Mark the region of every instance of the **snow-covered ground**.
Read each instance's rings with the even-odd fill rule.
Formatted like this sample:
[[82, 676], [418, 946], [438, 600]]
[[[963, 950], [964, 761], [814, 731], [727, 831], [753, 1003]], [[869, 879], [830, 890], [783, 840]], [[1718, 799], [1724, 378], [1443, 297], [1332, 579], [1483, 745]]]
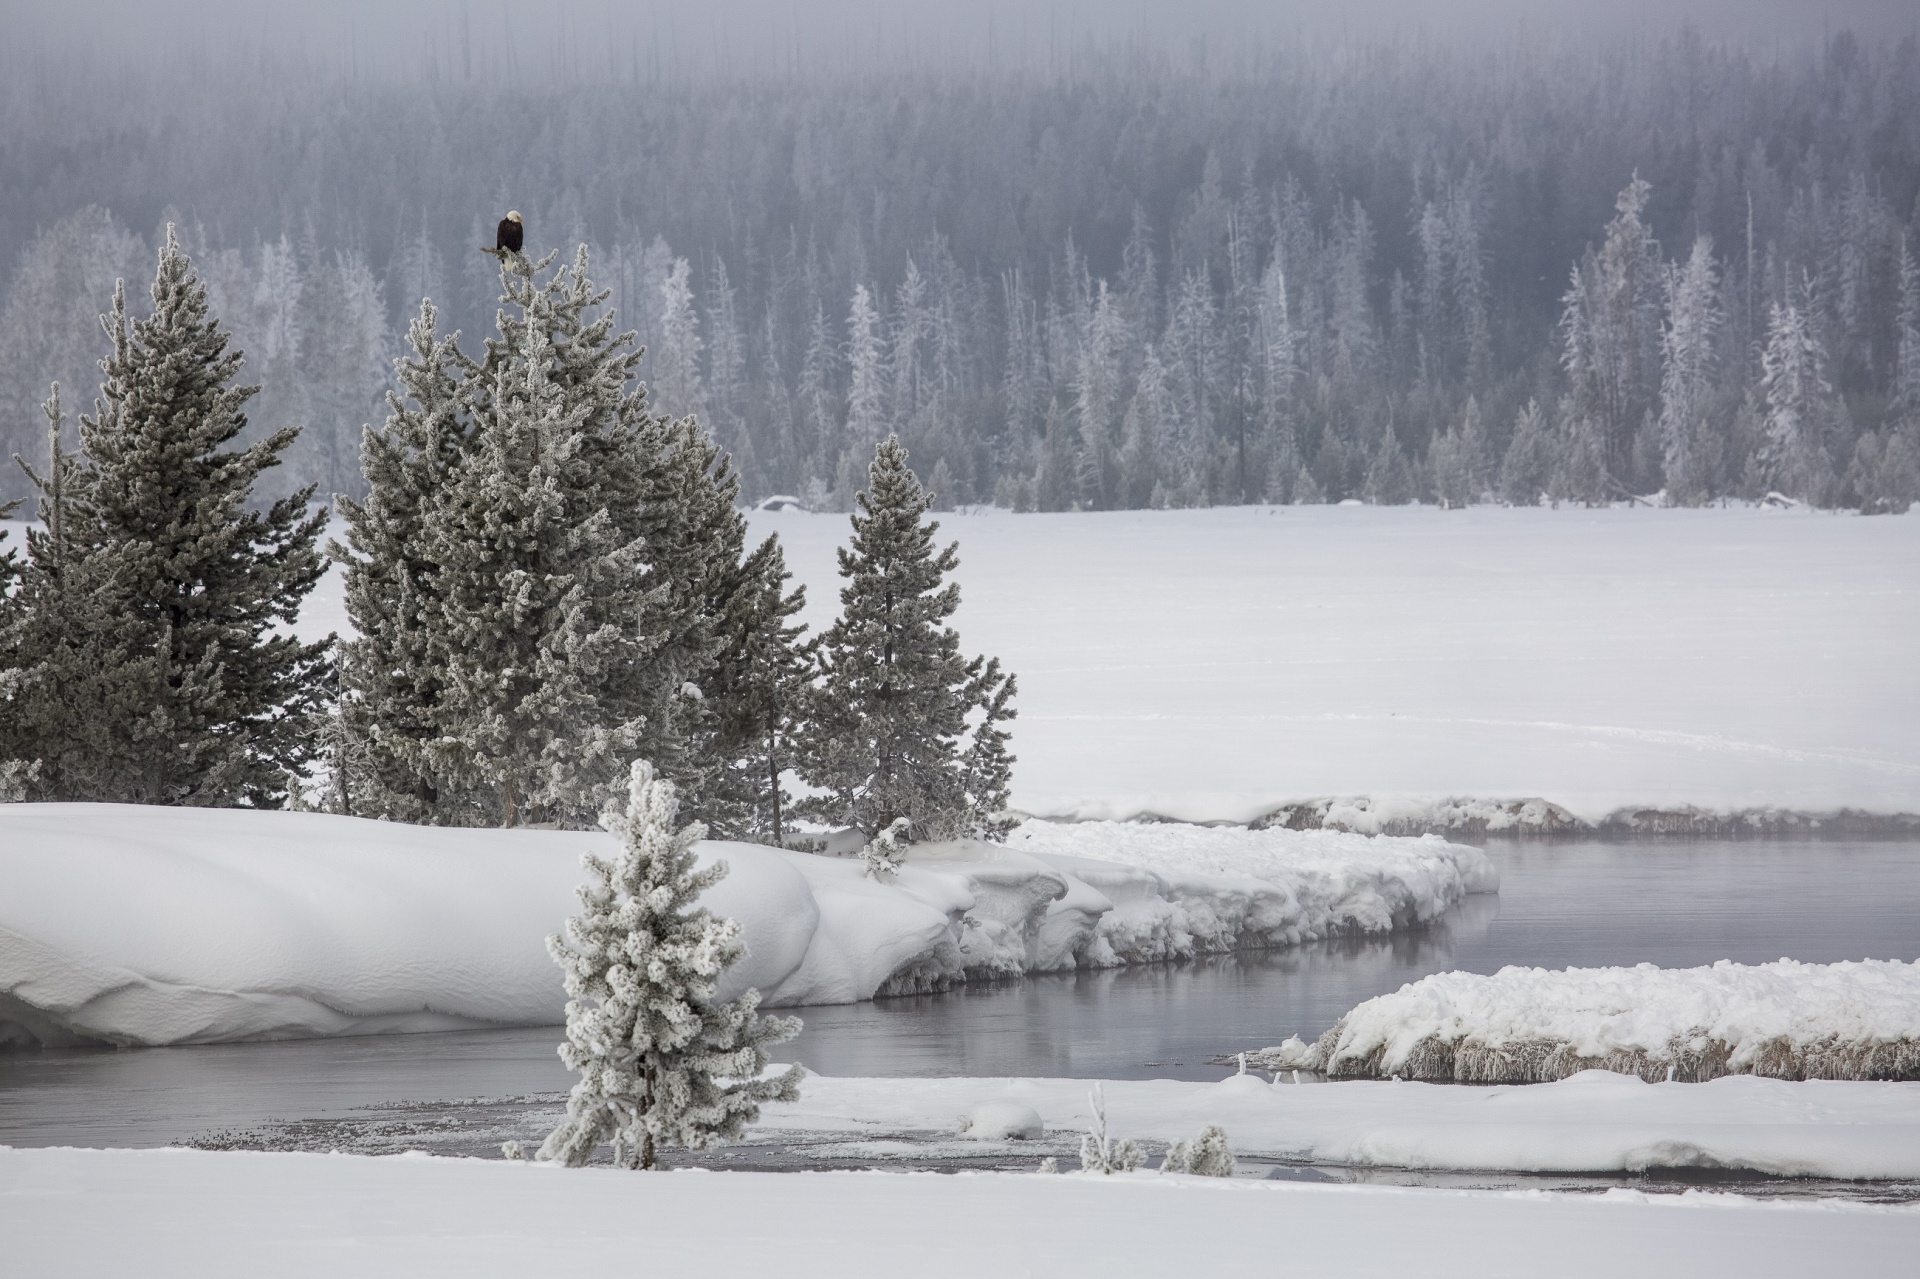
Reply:
[[[1164, 1080], [1102, 1082], [1111, 1135], [1159, 1144], [1192, 1137], [1206, 1124], [1223, 1126], [1235, 1154], [1279, 1160], [1433, 1170], [1496, 1170], [1543, 1173], [1619, 1173], [1679, 1169], [1739, 1170], [1787, 1177], [1920, 1180], [1920, 1085], [1897, 1083], [1724, 1078], [1707, 1083], [1649, 1083], [1631, 1076], [1593, 1070], [1550, 1084], [1481, 1087], [1366, 1081], [1298, 1085], [1249, 1071], [1212, 1084]], [[866, 1079], [808, 1076], [799, 1101], [764, 1107], [762, 1128], [881, 1137], [907, 1131], [958, 1133], [961, 1117], [993, 1104], [1014, 1103], [1034, 1110], [1050, 1135], [1082, 1133], [1090, 1126], [1089, 1081], [1066, 1079]]]
[[[1001, 512], [942, 515], [943, 536], [959, 540], [964, 601], [957, 620], [967, 651], [997, 654], [1020, 679], [1015, 802], [1035, 816], [1124, 818], [1145, 812], [1197, 821], [1246, 821], [1304, 801], [1345, 798], [1302, 810], [1304, 817], [1362, 830], [1550, 822], [1552, 805], [1587, 823], [1640, 811], [1920, 813], [1920, 664], [1910, 659], [1920, 624], [1920, 510], [1898, 518], [1758, 508], [1687, 510], [1333, 506], [1016, 516]], [[811, 604], [804, 619], [819, 629], [839, 608], [834, 548], [848, 535], [845, 516], [785, 511], [752, 515], [754, 534], [778, 532]], [[309, 636], [348, 631], [337, 571], [310, 598], [299, 629]], [[1494, 801], [1545, 800], [1528, 814]]]
[[[966, 651], [997, 654], [1020, 679], [1015, 802], [1036, 815], [1122, 818], [1145, 811], [1192, 820], [1249, 820], [1285, 803], [1323, 796], [1372, 796], [1373, 806], [1345, 814], [1362, 827], [1397, 814], [1417, 820], [1440, 797], [1543, 798], [1589, 820], [1637, 807], [1920, 813], [1920, 664], [1912, 660], [1920, 623], [1920, 515], [1876, 517], [1770, 510], [1288, 507], [1062, 515], [942, 515], [942, 537], [959, 540], [963, 604], [956, 620]], [[755, 514], [754, 533], [779, 532], [817, 627], [839, 608], [833, 548], [847, 535], [844, 515]]]
[[[997, 654], [1020, 678], [1015, 802], [1035, 816], [1124, 818], [1145, 812], [1197, 821], [1246, 821], [1307, 800], [1342, 799], [1301, 810], [1304, 817], [1362, 830], [1526, 824], [1564, 813], [1591, 823], [1648, 809], [1718, 813], [1920, 813], [1920, 667], [1910, 656], [1920, 627], [1920, 511], [1893, 518], [1758, 508], [1687, 510], [1333, 506], [1016, 516], [1002, 512], [942, 515], [943, 535], [960, 541], [963, 602], [957, 621], [967, 651]], [[752, 515], [754, 534], [778, 532], [811, 604], [804, 619], [819, 629], [839, 608], [834, 548], [848, 535], [845, 516], [784, 511]], [[336, 572], [310, 598], [299, 629], [310, 636], [349, 630]], [[1495, 803], [1543, 800], [1530, 814]]]
[[1345, 1276], [1662, 1276], [1904, 1273], [1920, 1244], [1920, 1213], [1910, 1208], [1827, 1203], [1763, 1204], [1724, 1195], [1647, 1196], [1624, 1190], [1596, 1196], [1417, 1191], [1155, 1176], [640, 1173], [422, 1157], [0, 1149], [0, 1232], [7, 1266], [25, 1274], [259, 1275], [402, 1276], [640, 1271], [652, 1275], [780, 1275], [798, 1278], [932, 1277], [1303, 1273]]
[[1491, 975], [1456, 972], [1434, 974], [1358, 1005], [1310, 1046], [1296, 1039], [1256, 1055], [1261, 1064], [1361, 1077], [1403, 1077], [1471, 1082], [1534, 1082], [1597, 1067], [1655, 1078], [1701, 1079], [1730, 1074], [1755, 1074], [1787, 1079], [1920, 1079], [1920, 963], [1872, 960], [1819, 965], [1786, 960], [1751, 967], [1723, 961], [1710, 966], [1670, 971], [1650, 965], [1554, 971], [1511, 966]]
[[[605, 833], [415, 827], [318, 814], [101, 805], [0, 805], [0, 1037], [55, 1042], [75, 1037], [134, 1045], [558, 1023], [565, 998], [543, 942], [575, 908], [582, 852], [611, 845]], [[922, 845], [892, 883], [865, 879], [861, 862], [744, 844], [706, 843], [701, 856], [725, 858], [732, 871], [703, 900], [743, 924], [749, 956], [729, 973], [723, 997], [753, 985], [774, 1006], [848, 1002], [980, 977], [1118, 964], [1397, 928], [1437, 916], [1468, 893], [1496, 889], [1497, 876], [1484, 852], [1435, 839], [1377, 839], [1336, 833], [1035, 824], [1010, 848], [978, 844]]]

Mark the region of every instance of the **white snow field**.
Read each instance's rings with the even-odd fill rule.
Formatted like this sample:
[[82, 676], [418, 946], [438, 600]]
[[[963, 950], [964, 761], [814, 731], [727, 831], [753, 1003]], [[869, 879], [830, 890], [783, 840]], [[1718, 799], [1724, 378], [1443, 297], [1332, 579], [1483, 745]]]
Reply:
[[[1482, 1087], [1383, 1081], [1293, 1084], [1285, 1071], [1273, 1082], [1253, 1071], [1210, 1084], [1168, 1080], [1101, 1081], [1112, 1136], [1159, 1143], [1191, 1138], [1206, 1124], [1220, 1125], [1236, 1155], [1336, 1164], [1433, 1170], [1550, 1173], [1629, 1173], [1681, 1169], [1736, 1170], [1788, 1177], [1878, 1180], [1920, 1179], [1920, 1085], [1861, 1081], [1789, 1081], [1738, 1076], [1701, 1083], [1649, 1083], [1632, 1076], [1594, 1070], [1549, 1084]], [[950, 1133], [957, 1147], [971, 1144], [960, 1119], [988, 1107], [1025, 1107], [1037, 1113], [1048, 1134], [1084, 1132], [1091, 1125], [1090, 1081], [1058, 1078], [849, 1078], [808, 1075], [797, 1102], [766, 1105], [761, 1127], [770, 1132], [829, 1132], [880, 1140], [906, 1131]]]
[[1254, 1056], [1260, 1064], [1279, 1069], [1306, 1069], [1339, 1077], [1406, 1078], [1482, 1083], [1524, 1083], [1560, 1078], [1593, 1068], [1688, 1081], [1747, 1073], [1785, 1079], [1920, 1079], [1920, 963], [1872, 960], [1821, 965], [1785, 960], [1750, 967], [1725, 961], [1689, 969], [1661, 969], [1652, 965], [1566, 970], [1508, 967], [1492, 975], [1452, 972], [1434, 974], [1359, 1004], [1310, 1046], [1296, 1038]]
[[[583, 851], [613, 848], [605, 833], [416, 827], [320, 814], [102, 805], [0, 804], [0, 1039], [149, 1045], [561, 1022], [565, 997], [543, 941], [576, 909]], [[1438, 839], [1371, 838], [1331, 832], [1211, 831], [1168, 827], [1036, 825], [1012, 848], [973, 843], [916, 846], [894, 882], [865, 879], [862, 862], [737, 843], [705, 843], [702, 858], [724, 857], [732, 872], [702, 900], [742, 924], [749, 955], [727, 975], [723, 997], [756, 986], [772, 1006], [861, 1001], [880, 991], [927, 989], [970, 977], [1101, 966], [1389, 929], [1436, 917], [1468, 893], [1497, 889], [1497, 875], [1484, 852]]]
[[[1638, 812], [1920, 814], [1920, 664], [1911, 659], [1920, 624], [1920, 512], [1887, 517], [1747, 507], [1694, 510], [1301, 506], [1060, 515], [942, 514], [942, 538], [959, 540], [963, 604], [956, 620], [966, 651], [998, 655], [1019, 678], [1014, 800], [1024, 813], [1059, 818], [1124, 818], [1147, 813], [1187, 820], [1245, 822], [1309, 800], [1303, 818], [1358, 831], [1526, 826], [1563, 820], [1647, 824]], [[846, 516], [789, 511], [752, 513], [753, 534], [779, 533], [817, 632], [839, 609], [835, 550], [849, 534]], [[298, 630], [310, 638], [349, 631], [337, 569], [309, 599]]]
[[[963, 605], [955, 621], [966, 652], [998, 655], [1019, 680], [1014, 802], [1039, 816], [1245, 821], [1313, 797], [1370, 797], [1329, 815], [1352, 829], [1392, 829], [1394, 821], [1527, 821], [1483, 802], [1539, 797], [1589, 822], [1636, 808], [1920, 814], [1920, 512], [1892, 518], [1763, 509], [1538, 509], [1330, 506], [1051, 515], [943, 514], [940, 538], [959, 541]], [[848, 535], [845, 515], [755, 513], [754, 533], [779, 532], [817, 629], [839, 610], [834, 548]], [[1480, 801], [1444, 813], [1446, 797]]]
[[436, 1157], [0, 1149], [0, 1230], [8, 1266], [23, 1274], [134, 1272], [150, 1276], [422, 1276], [640, 1272], [666, 1276], [777, 1275], [806, 1279], [1182, 1274], [1468, 1277], [1781, 1275], [1905, 1273], [1920, 1242], [1920, 1210], [1823, 1202], [1764, 1203], [1721, 1195], [1486, 1193], [1306, 1185], [1137, 1173], [1119, 1176], [971, 1174], [629, 1172]]

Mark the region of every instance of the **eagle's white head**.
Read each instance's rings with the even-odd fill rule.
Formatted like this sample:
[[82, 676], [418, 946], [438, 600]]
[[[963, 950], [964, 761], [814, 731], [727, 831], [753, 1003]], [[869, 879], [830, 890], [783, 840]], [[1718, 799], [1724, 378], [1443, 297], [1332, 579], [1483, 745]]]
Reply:
[[521, 214], [517, 211], [509, 211], [506, 215], [506, 219], [516, 223], [521, 223], [523, 220]]

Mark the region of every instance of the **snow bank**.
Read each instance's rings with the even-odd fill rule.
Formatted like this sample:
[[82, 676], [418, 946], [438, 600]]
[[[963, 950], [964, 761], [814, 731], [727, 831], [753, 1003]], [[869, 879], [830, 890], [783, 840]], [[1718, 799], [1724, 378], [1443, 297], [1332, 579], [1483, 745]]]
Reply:
[[1749, 967], [1725, 961], [1706, 967], [1670, 971], [1654, 967], [1548, 970], [1510, 966], [1491, 976], [1457, 972], [1432, 975], [1356, 1006], [1310, 1046], [1295, 1038], [1251, 1058], [1269, 1068], [1311, 1070], [1342, 1078], [1403, 1078], [1481, 1083], [1550, 1081], [1593, 1069], [1690, 1082], [1737, 1074], [1789, 1079], [1920, 1079], [1920, 963], [1874, 960], [1817, 965], [1786, 960]]
[[[565, 998], [543, 942], [575, 908], [582, 852], [611, 845], [604, 833], [414, 827], [314, 814], [91, 805], [0, 805], [0, 1042], [162, 1044], [559, 1023]], [[866, 879], [861, 862], [738, 843], [703, 843], [701, 859], [725, 858], [732, 871], [706, 898], [711, 908], [742, 922], [749, 953], [723, 985], [723, 998], [755, 986], [771, 1006], [848, 1002], [975, 979], [1156, 959], [1210, 949], [1280, 944], [1333, 931], [1379, 931], [1434, 913], [1488, 880], [1484, 855], [1435, 840], [1383, 840], [1292, 833], [1194, 832], [1195, 846], [1139, 844], [1124, 831], [1085, 827], [1069, 837], [1041, 830], [1030, 843], [1082, 853], [1045, 855], [972, 842], [916, 847], [891, 883]], [[1196, 849], [1215, 836], [1230, 844], [1208, 862]]]
[[1723, 1196], [1489, 1194], [1200, 1178], [850, 1173], [632, 1173], [490, 1160], [285, 1154], [0, 1149], [0, 1211], [9, 1266], [24, 1274], [135, 1272], [158, 1279], [261, 1273], [303, 1277], [626, 1272], [637, 1263], [660, 1275], [778, 1275], [801, 1279], [972, 1279], [991, 1274], [1154, 1276], [1188, 1272], [1419, 1275], [1442, 1279], [1552, 1274], [1570, 1279], [1717, 1275], [1902, 1274], [1920, 1239], [1920, 1215], [1906, 1208], [1828, 1203], [1762, 1203]]
[[1116, 904], [1098, 923], [1093, 951], [1097, 962], [1136, 962], [1245, 948], [1289, 945], [1339, 934], [1382, 933], [1432, 920], [1470, 893], [1498, 891], [1498, 870], [1483, 851], [1437, 839], [1378, 839], [1352, 834], [1156, 823], [1054, 823], [1030, 821], [1010, 837], [1009, 844], [1102, 892]]
[[[1920, 1179], [1920, 1090], [1909, 1084], [1843, 1081], [1794, 1082], [1737, 1075], [1702, 1084], [1648, 1083], [1634, 1077], [1593, 1070], [1550, 1084], [1469, 1088], [1438, 1084], [1361, 1081], [1299, 1086], [1249, 1073], [1211, 1084], [1167, 1080], [1102, 1082], [1109, 1127], [1115, 1137], [1151, 1142], [1155, 1161], [1162, 1146], [1214, 1123], [1224, 1128], [1235, 1155], [1276, 1160], [1433, 1170], [1600, 1174], [1686, 1169], [1732, 1170], [1788, 1177], [1883, 1180]], [[874, 1138], [907, 1132], [952, 1132], [955, 1116], [999, 1107], [1032, 1109], [1050, 1137], [1085, 1132], [1092, 1121], [1085, 1079], [919, 1078], [858, 1079], [808, 1076], [798, 1101], [765, 1107], [762, 1127], [779, 1132], [851, 1132]]]

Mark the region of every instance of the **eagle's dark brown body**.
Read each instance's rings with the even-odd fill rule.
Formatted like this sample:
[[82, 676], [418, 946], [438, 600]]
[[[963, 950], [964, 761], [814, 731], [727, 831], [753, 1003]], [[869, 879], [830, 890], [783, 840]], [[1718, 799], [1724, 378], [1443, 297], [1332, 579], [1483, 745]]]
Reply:
[[521, 222], [507, 218], [500, 221], [497, 228], [496, 251], [502, 253], [506, 252], [521, 253], [523, 243], [523, 227]]

